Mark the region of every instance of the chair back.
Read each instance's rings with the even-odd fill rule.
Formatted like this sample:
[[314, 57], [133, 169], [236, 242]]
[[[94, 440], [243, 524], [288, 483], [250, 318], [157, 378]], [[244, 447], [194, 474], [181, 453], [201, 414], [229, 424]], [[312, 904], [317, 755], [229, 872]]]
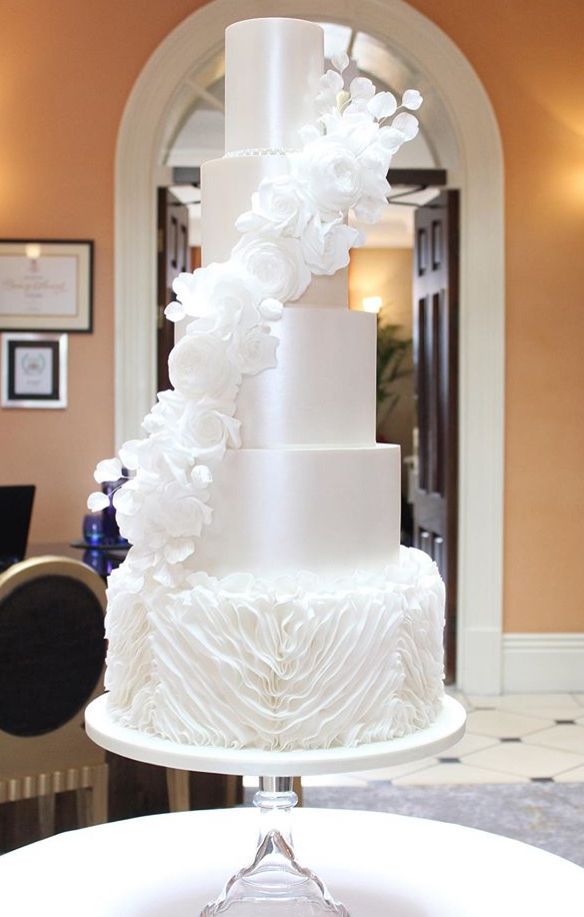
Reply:
[[0, 575], [0, 779], [95, 764], [104, 761], [104, 753], [87, 738], [83, 730], [85, 705], [103, 691], [103, 672], [105, 657], [104, 614], [106, 600], [104, 583], [97, 573], [81, 562], [65, 558], [46, 556], [20, 562]]

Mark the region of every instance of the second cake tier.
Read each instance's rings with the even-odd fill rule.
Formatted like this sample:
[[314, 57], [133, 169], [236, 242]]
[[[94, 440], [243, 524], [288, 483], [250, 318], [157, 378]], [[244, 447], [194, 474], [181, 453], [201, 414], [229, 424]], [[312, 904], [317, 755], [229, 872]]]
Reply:
[[197, 547], [196, 568], [214, 576], [224, 576], [236, 571], [274, 577], [307, 569], [326, 577], [336, 577], [358, 570], [375, 571], [398, 560], [400, 536], [400, 451], [397, 445], [377, 445], [366, 448], [310, 448], [229, 450], [216, 470], [213, 485], [213, 519]]
[[374, 315], [363, 312], [312, 307], [302, 307], [293, 309], [286, 308], [281, 320], [272, 324], [271, 333], [278, 338], [277, 365], [275, 369], [244, 377], [237, 401], [237, 416], [240, 422], [243, 447], [256, 448], [309, 445], [328, 446], [371, 446], [375, 443], [376, 423], [376, 321]]

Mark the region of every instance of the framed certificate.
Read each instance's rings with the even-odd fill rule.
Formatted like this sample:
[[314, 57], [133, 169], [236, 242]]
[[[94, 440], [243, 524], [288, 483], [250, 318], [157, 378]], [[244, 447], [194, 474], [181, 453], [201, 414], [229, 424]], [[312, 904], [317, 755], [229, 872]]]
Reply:
[[93, 241], [32, 240], [0, 240], [0, 331], [31, 331], [92, 332], [93, 271]]
[[0, 403], [3, 408], [65, 408], [67, 404], [67, 335], [37, 334], [3, 334], [2, 339], [2, 389]]

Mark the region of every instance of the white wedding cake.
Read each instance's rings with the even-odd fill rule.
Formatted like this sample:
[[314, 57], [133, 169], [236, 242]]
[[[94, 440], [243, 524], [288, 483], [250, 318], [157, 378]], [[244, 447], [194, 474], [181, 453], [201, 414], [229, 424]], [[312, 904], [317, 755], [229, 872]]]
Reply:
[[133, 546], [109, 582], [107, 686], [110, 712], [123, 724], [182, 743], [238, 748], [311, 749], [384, 741], [430, 725], [442, 706], [444, 588], [433, 561], [418, 550], [400, 548], [400, 459], [398, 446], [375, 444], [376, 318], [347, 308], [348, 251], [360, 235], [346, 223], [348, 211], [373, 222], [382, 213], [388, 188], [385, 177], [392, 153], [417, 131], [418, 92], [408, 90], [399, 109], [391, 93], [376, 93], [370, 81], [361, 77], [344, 86], [345, 55], [338, 56], [324, 76], [323, 30], [313, 23], [285, 18], [237, 22], [226, 31], [226, 154], [203, 166], [203, 268], [177, 278], [168, 317], [180, 323], [168, 366], [174, 390], [162, 393], [144, 423], [146, 438], [125, 443], [118, 458], [98, 464], [96, 480], [109, 480], [129, 468], [129, 478], [113, 497], [121, 530]]

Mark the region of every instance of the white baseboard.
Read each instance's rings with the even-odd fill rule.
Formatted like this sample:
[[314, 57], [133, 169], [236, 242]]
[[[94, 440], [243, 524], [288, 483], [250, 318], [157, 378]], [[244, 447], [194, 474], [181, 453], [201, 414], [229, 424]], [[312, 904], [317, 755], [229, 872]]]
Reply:
[[503, 691], [507, 693], [518, 692], [532, 693], [559, 692], [584, 692], [584, 633], [508, 633], [503, 635]]
[[487, 695], [498, 695], [501, 691], [501, 661], [502, 657], [501, 640], [501, 630], [493, 627], [469, 627], [459, 633], [458, 642], [457, 675], [456, 680], [458, 688], [466, 694]]

